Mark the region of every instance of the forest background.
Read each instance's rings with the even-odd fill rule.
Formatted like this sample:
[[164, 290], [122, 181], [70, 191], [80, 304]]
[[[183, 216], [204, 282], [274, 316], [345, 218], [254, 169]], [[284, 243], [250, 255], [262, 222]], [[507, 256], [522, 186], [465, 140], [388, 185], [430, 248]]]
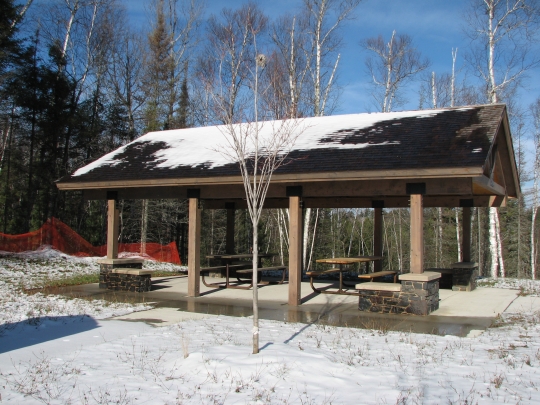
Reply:
[[[343, 113], [421, 109], [499, 102], [507, 103], [523, 196], [500, 209], [474, 208], [472, 255], [483, 275], [536, 278], [538, 257], [538, 183], [540, 163], [540, 101], [538, 88], [540, 8], [536, 0], [476, 0], [451, 2], [454, 14], [433, 13], [433, 1], [303, 0], [273, 2], [170, 0], [0, 0], [0, 233], [19, 234], [38, 229], [49, 217], [59, 218], [95, 246], [106, 243], [106, 203], [101, 201], [85, 201], [80, 193], [60, 193], [53, 182], [67, 174], [147, 132], [239, 121], [251, 104], [256, 58], [265, 57], [259, 80], [260, 102], [264, 119], [317, 116]], [[371, 209], [316, 209], [304, 211], [304, 270], [312, 269], [316, 258], [373, 254], [373, 222]], [[125, 243], [176, 242], [185, 263], [187, 216], [185, 200], [124, 200], [120, 202], [120, 241]], [[460, 259], [460, 209], [425, 208], [425, 266], [446, 267]], [[408, 271], [409, 215], [407, 209], [386, 209], [384, 217], [384, 267]], [[259, 226], [261, 252], [279, 252], [279, 261], [288, 261], [288, 211], [274, 209], [264, 211]], [[225, 251], [226, 212], [221, 210], [203, 210], [201, 257]], [[249, 252], [252, 230], [248, 212], [236, 212], [236, 252]], [[432, 27], [440, 25], [441, 31], [415, 38], [402, 29], [413, 25]], [[387, 17], [402, 11], [395, 21]]]

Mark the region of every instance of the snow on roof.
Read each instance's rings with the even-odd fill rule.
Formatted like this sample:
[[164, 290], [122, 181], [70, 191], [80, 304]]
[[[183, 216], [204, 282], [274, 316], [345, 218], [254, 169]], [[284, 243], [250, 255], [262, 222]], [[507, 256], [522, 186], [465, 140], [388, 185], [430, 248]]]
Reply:
[[[151, 132], [79, 169], [71, 176], [75, 177], [83, 175], [97, 168], [105, 166], [114, 166], [124, 162], [120, 157], [128, 147], [136, 147], [144, 144], [163, 143], [167, 146], [154, 153], [155, 162], [159, 162], [155, 167], [162, 168], [175, 168], [181, 166], [195, 167], [203, 164], [211, 168], [219, 167], [232, 163], [231, 159], [226, 152], [230, 147], [226, 137], [230, 137], [226, 126], [216, 126], [192, 128], [164, 131]], [[307, 118], [298, 120], [298, 125], [293, 126], [298, 136], [290, 152], [306, 150], [325, 149], [360, 149], [377, 145], [398, 144], [398, 140], [379, 143], [341, 143], [340, 133], [347, 130], [357, 130], [371, 127], [380, 122], [408, 118], [421, 118], [432, 117], [447, 110], [434, 110], [412, 111], [385, 113], [368, 113]], [[264, 141], [270, 138], [275, 130], [284, 125], [285, 121], [267, 121], [260, 123], [259, 137]], [[238, 124], [234, 126], [236, 131], [245, 129], [247, 124]], [[466, 110], [473, 107], [465, 107], [458, 110]]]

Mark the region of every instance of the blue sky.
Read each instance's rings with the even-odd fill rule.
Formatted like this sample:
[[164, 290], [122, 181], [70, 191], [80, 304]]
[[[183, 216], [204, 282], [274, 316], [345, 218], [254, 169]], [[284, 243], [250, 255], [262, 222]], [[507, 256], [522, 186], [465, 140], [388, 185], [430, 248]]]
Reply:
[[[451, 71], [451, 48], [458, 48], [458, 68], [464, 64], [463, 57], [468, 41], [463, 34], [463, 16], [468, 4], [468, 0], [363, 0], [356, 11], [356, 20], [347, 22], [343, 29], [344, 45], [342, 49], [339, 72], [342, 91], [339, 108], [336, 112], [349, 113], [372, 111], [376, 110], [371, 101], [369, 80], [364, 63], [366, 55], [358, 43], [363, 39], [381, 34], [388, 40], [393, 30], [400, 34], [407, 34], [412, 37], [419, 51], [431, 61], [430, 69], [439, 74]], [[287, 13], [295, 13], [301, 4], [301, 0], [260, 0], [256, 1], [264, 12], [272, 19]], [[131, 18], [138, 23], [143, 23], [148, 20], [145, 6], [149, 0], [130, 0], [125, 3]], [[245, 0], [206, 0], [206, 14], [217, 13], [224, 7], [236, 8], [243, 4]], [[410, 86], [408, 101], [401, 109], [418, 109], [418, 84], [414, 84]]]

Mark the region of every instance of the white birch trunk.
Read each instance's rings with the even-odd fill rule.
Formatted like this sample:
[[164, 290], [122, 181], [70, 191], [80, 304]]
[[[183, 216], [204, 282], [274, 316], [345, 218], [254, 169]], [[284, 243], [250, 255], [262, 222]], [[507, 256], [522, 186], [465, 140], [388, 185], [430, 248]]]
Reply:
[[439, 265], [442, 261], [442, 254], [443, 250], [442, 248], [443, 242], [442, 221], [442, 208], [438, 206], [438, 233], [437, 237], [438, 243], [437, 262], [436, 267], [440, 266]]
[[141, 254], [144, 255], [146, 254], [147, 230], [148, 220], [148, 201], [149, 200], [146, 199], [142, 200], [141, 217]]
[[311, 212], [312, 212], [311, 208], [306, 208], [305, 213], [303, 231], [303, 242], [302, 247], [303, 245], [302, 257], [304, 265], [305, 267], [306, 262], [308, 249], [309, 239], [309, 226], [311, 218]]
[[282, 215], [281, 209], [277, 209], [277, 223], [279, 236], [280, 250], [280, 261], [281, 265], [284, 265], [284, 250], [283, 246], [284, 242], [284, 234], [283, 230], [281, 217]]
[[310, 249], [309, 260], [306, 269], [307, 271], [311, 270], [312, 259], [313, 257], [314, 246], [316, 234], [318, 222], [319, 213], [319, 209], [318, 208], [316, 209], [315, 220], [312, 236], [312, 241]]
[[391, 93], [392, 77], [392, 73], [393, 65], [392, 67], [393, 55], [393, 44], [395, 36], [396, 31], [393, 31], [390, 41], [388, 45], [389, 50], [386, 69], [387, 69], [387, 76], [385, 86], [385, 94], [383, 104], [383, 112], [387, 112], [391, 111], [391, 104], [390, 97]]
[[401, 218], [399, 215], [399, 225], [400, 235], [398, 239], [398, 236], [396, 224], [396, 220], [395, 215], [393, 215], [394, 233], [396, 244], [398, 248], [398, 265], [401, 270], [402, 266], [401, 247], [401, 241], [399, 240], [401, 237]]
[[258, 299], [258, 241], [257, 222], [253, 222], [253, 249], [252, 266], [253, 272], [252, 279], [253, 285], [252, 289], [253, 305], [253, 327], [252, 331], [253, 349], [253, 354], [259, 353], [259, 322]]
[[451, 85], [451, 97], [450, 106], [453, 107], [455, 106], [455, 67], [458, 49], [456, 48], [457, 49], [452, 49], [452, 64]]
[[356, 224], [357, 220], [358, 213], [358, 209], [355, 210], [353, 225], [352, 223], [349, 244], [347, 255], [347, 257], [350, 257], [352, 246], [353, 238]]
[[491, 277], [496, 278], [498, 277], [499, 263], [498, 253], [497, 246], [497, 228], [496, 224], [497, 210], [493, 207], [489, 207], [489, 243], [491, 258]]
[[432, 102], [433, 108], [437, 109], [437, 100], [436, 81], [436, 77], [435, 72], [432, 72], [431, 84], [432, 90]]
[[[62, 49], [62, 57], [64, 57], [65, 58], [69, 41], [74, 20], [79, 7], [79, 0], [77, 0], [74, 5], [72, 9], [70, 11], [70, 17], [67, 23], [66, 28], [66, 33], [63, 44]], [[69, 2], [66, 3], [69, 5]]]
[[457, 250], [458, 254], [457, 256], [458, 262], [462, 262], [462, 253], [460, 235], [460, 228], [459, 213], [457, 208], [455, 208], [456, 228], [456, 232]]
[[502, 253], [502, 242], [501, 237], [500, 222], [497, 208], [495, 212], [496, 238], [497, 236], [497, 255], [499, 260], [499, 264], [500, 274], [502, 278], [506, 277], [503, 254]]
[[536, 203], [533, 207], [532, 211], [531, 228], [531, 249], [530, 247], [531, 253], [531, 278], [532, 280], [536, 280], [536, 258], [535, 225], [538, 208], [537, 209]]

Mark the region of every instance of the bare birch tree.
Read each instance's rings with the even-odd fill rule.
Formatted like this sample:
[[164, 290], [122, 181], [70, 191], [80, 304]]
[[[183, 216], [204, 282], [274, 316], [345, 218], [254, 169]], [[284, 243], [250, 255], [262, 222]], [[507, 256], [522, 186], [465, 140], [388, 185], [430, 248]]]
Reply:
[[[258, 225], [273, 172], [283, 164], [296, 139], [300, 134], [299, 121], [295, 119], [265, 122], [259, 120], [259, 73], [265, 66], [265, 55], [257, 55], [254, 62], [255, 68], [253, 74], [253, 104], [252, 114], [248, 112], [243, 112], [244, 123], [236, 123], [229, 119], [224, 126], [224, 133], [226, 141], [226, 147], [219, 150], [232, 161], [239, 164], [247, 199], [247, 204], [253, 231], [253, 255], [252, 260], [253, 280], [253, 354], [259, 353], [258, 281]], [[223, 114], [225, 119], [231, 113], [227, 102], [223, 107]]]
[[367, 51], [369, 55], [366, 60], [366, 66], [374, 87], [373, 97], [381, 112], [391, 112], [393, 108], [403, 104], [404, 100], [400, 93], [402, 89], [414, 76], [423, 71], [429, 66], [429, 62], [427, 58], [422, 58], [420, 52], [415, 49], [411, 36], [402, 34], [397, 36], [394, 30], [387, 44], [381, 35], [361, 41], [361, 46]]
[[[279, 50], [285, 69], [288, 85], [288, 97], [283, 101], [287, 106], [288, 117], [296, 117], [304, 115], [323, 116], [334, 107], [337, 70], [340, 58], [339, 50], [342, 40], [339, 31], [344, 22], [354, 18], [354, 12], [361, 0], [304, 0], [301, 12], [298, 17], [285, 17], [279, 20], [274, 26], [272, 39]], [[303, 253], [303, 264], [307, 261], [312, 210], [307, 207], [304, 218]], [[314, 238], [316, 231], [314, 227], [312, 234]]]
[[[471, 5], [466, 15], [467, 23], [467, 32], [471, 39], [471, 49], [466, 59], [479, 78], [484, 82], [486, 98], [491, 103], [498, 103], [519, 86], [529, 70], [539, 64], [540, 60], [537, 53], [531, 50], [538, 27], [540, 12], [540, 4], [534, 0], [471, 0]], [[498, 277], [500, 273], [504, 275], [504, 264], [500, 232], [500, 222], [497, 208], [489, 207], [489, 240], [491, 259], [491, 277]]]
[[533, 116], [534, 131], [532, 136], [534, 147], [535, 155], [533, 166], [533, 179], [532, 202], [531, 212], [532, 210], [531, 225], [530, 247], [531, 255], [530, 259], [531, 265], [531, 278], [535, 281], [537, 273], [537, 254], [536, 247], [537, 243], [536, 238], [536, 219], [538, 211], [538, 198], [540, 174], [540, 97], [535, 102], [531, 107], [532, 116]]

